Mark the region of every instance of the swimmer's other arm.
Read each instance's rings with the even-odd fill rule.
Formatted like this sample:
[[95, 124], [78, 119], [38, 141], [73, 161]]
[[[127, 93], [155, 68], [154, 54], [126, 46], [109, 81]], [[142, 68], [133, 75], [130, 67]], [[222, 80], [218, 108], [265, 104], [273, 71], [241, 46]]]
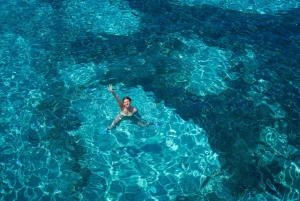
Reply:
[[117, 101], [120, 108], [121, 110], [123, 106], [123, 104], [120, 99], [117, 95], [113, 90], [112, 85], [110, 84], [108, 89], [113, 95]]

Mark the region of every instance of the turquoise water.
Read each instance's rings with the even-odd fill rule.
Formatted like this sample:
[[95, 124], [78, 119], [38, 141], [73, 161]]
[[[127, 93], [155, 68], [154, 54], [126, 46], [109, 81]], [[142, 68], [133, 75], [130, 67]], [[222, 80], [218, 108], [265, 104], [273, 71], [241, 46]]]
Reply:
[[[299, 1], [241, 1], [153, 0], [80, 1], [34, 0], [0, 1], [0, 70], [1, 75], [0, 102], [1, 106], [0, 129], [0, 200], [64, 200], [143, 201], [202, 201], [237, 200], [241, 201], [270, 200], [300, 200], [300, 120], [300, 47], [300, 14]], [[108, 90], [108, 84], [113, 84], [115, 92], [121, 97], [131, 96], [132, 102], [144, 119], [150, 122], [160, 122], [158, 127], [153, 125], [143, 128], [125, 120], [106, 136], [99, 133], [109, 126], [119, 112], [118, 104]]]

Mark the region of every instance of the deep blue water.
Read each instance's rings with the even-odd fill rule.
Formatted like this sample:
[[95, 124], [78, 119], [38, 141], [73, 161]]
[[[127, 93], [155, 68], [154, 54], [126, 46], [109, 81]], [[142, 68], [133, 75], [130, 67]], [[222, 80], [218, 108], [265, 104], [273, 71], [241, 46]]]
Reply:
[[[0, 70], [1, 75], [0, 102], [1, 106], [0, 129], [0, 200], [53, 200], [162, 201], [277, 200], [300, 200], [300, 67], [300, 14], [299, 1], [216, 1], [108, 0], [62, 1], [54, 0], [14, 0], [0, 2]], [[143, 128], [125, 120], [107, 135], [100, 134], [103, 129], [109, 126], [119, 112], [117, 103], [107, 89], [109, 84], [113, 84], [115, 92], [121, 97], [130, 96], [145, 121], [159, 122], [159, 127], [153, 125]]]

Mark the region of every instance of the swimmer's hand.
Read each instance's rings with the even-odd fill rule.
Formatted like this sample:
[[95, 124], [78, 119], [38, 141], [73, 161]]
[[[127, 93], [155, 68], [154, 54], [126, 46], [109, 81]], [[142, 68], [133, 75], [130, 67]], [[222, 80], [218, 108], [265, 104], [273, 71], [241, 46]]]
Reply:
[[108, 89], [110, 92], [114, 92], [111, 84], [110, 84]]
[[160, 127], [161, 125], [161, 123], [159, 122], [154, 122], [152, 123], [148, 123], [148, 125], [152, 125], [156, 127]]
[[158, 122], [154, 122], [154, 125], [157, 127], [161, 126], [160, 125], [160, 123]]
[[122, 102], [115, 92], [114, 92], [111, 84], [109, 84], [109, 86], [108, 90], [110, 91], [117, 101], [122, 112], [123, 108], [123, 103]]
[[158, 122], [154, 122], [153, 125], [156, 125], [154, 126], [159, 127], [161, 124]]

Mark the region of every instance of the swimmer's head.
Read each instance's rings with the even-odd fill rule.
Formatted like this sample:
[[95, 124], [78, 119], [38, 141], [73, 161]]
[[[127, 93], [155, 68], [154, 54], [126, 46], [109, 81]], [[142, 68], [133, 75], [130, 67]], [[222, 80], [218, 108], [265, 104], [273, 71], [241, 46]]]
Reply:
[[129, 97], [124, 97], [122, 101], [123, 103], [123, 104], [126, 108], [130, 106], [131, 100]]
[[131, 102], [131, 98], [130, 98], [127, 96], [122, 99], [123, 104], [126, 99], [130, 101], [128, 102]]

